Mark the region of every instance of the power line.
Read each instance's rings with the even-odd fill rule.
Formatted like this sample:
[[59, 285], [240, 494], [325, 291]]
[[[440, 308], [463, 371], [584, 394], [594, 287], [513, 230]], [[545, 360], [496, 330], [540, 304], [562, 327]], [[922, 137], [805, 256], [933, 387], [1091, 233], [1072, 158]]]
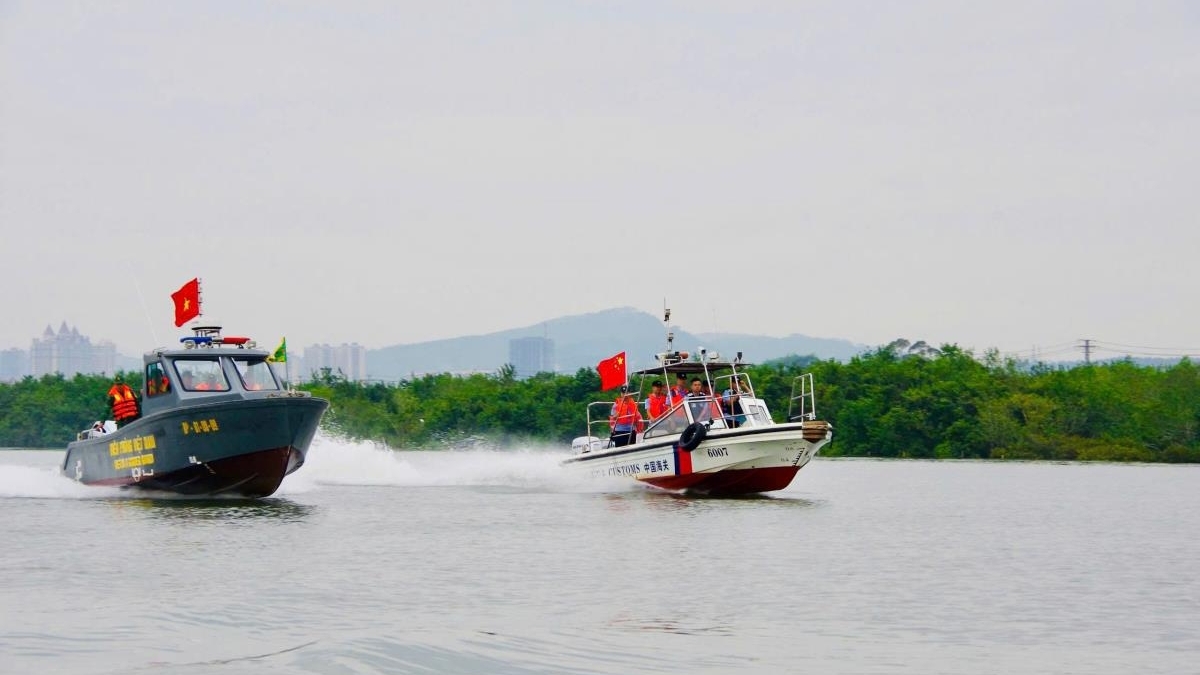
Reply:
[[1058, 343], [1044, 347], [1036, 346], [1030, 349], [1005, 352], [1000, 352], [1003, 356], [1017, 360], [1041, 361], [1047, 358], [1064, 356], [1071, 353], [1083, 352], [1084, 362], [1090, 364], [1097, 353], [1109, 353], [1132, 357], [1175, 359], [1189, 358], [1200, 359], [1200, 349], [1176, 348], [1129, 345], [1090, 338], [1081, 338], [1072, 342]]
[[1101, 351], [1119, 355], [1166, 359], [1177, 358], [1200, 358], [1200, 352], [1192, 353], [1186, 353], [1182, 352], [1178, 353], [1148, 352], [1136, 351], [1098, 347], [1093, 351]]
[[1024, 359], [1043, 358], [1049, 356], [1054, 356], [1077, 352], [1078, 348], [1077, 343], [1067, 343], [1061, 346], [1042, 348], [1036, 347], [1029, 350], [1025, 350], [1010, 352], [1002, 352], [1002, 354], [1020, 360]]
[[1155, 351], [1165, 351], [1173, 353], [1200, 353], [1200, 348], [1179, 348], [1157, 347], [1138, 345], [1129, 345], [1120, 343], [1110, 342], [1099, 340], [1095, 340], [1095, 342], [1107, 345], [1111, 345], [1117, 347]]

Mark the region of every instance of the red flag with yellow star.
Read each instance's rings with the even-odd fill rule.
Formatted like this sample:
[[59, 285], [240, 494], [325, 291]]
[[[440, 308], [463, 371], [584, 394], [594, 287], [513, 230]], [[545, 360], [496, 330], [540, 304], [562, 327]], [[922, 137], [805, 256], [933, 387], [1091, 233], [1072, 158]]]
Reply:
[[184, 284], [177, 292], [171, 294], [175, 309], [175, 324], [178, 328], [188, 321], [200, 315], [200, 289], [198, 277]]
[[625, 352], [623, 351], [607, 359], [600, 361], [597, 367], [601, 382], [600, 390], [606, 390], [611, 389], [626, 383], [626, 365]]

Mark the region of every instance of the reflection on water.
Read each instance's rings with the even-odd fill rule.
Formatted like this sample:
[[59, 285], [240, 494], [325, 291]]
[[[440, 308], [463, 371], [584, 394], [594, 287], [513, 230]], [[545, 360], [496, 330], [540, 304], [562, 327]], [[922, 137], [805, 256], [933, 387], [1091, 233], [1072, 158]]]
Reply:
[[[823, 505], [823, 501], [785, 495], [769, 494], [729, 495], [716, 496], [703, 494], [660, 492], [656, 491], [634, 496], [641, 496], [646, 504], [654, 508], [664, 506], [668, 508], [693, 508], [721, 504], [721, 509], [737, 508], [742, 504], [755, 509], [780, 507], [781, 508], [813, 508]], [[619, 497], [632, 495], [615, 495]]]
[[235, 498], [224, 499], [198, 498], [138, 498], [107, 501], [115, 508], [123, 509], [130, 508], [142, 509], [151, 518], [175, 521], [219, 521], [234, 524], [247, 521], [266, 520], [285, 522], [301, 522], [316, 511], [317, 507], [278, 498], [253, 499]]
[[715, 624], [711, 623], [694, 622], [676, 617], [668, 618], [661, 617], [645, 618], [622, 617], [614, 619], [608, 623], [610, 627], [621, 630], [658, 632], [682, 635], [735, 635], [734, 626], [728, 622]]
[[715, 496], [652, 490], [634, 492], [612, 493], [598, 495], [610, 512], [625, 512], [645, 509], [666, 514], [672, 513], [690, 517], [714, 513], [736, 512], [743, 510], [757, 511], [778, 509], [799, 510], [817, 509], [825, 506], [827, 501], [809, 499], [793, 496], [765, 495]]

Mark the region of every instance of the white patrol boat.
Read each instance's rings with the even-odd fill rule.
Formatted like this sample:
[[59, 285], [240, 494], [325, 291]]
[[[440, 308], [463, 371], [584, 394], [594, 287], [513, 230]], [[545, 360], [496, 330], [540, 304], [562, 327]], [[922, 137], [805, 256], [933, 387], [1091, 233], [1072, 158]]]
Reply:
[[756, 394], [740, 352], [732, 362], [702, 348], [693, 356], [673, 349], [667, 309], [664, 320], [668, 322], [667, 351], [656, 355], [660, 365], [630, 374], [641, 378], [638, 391], [631, 394], [639, 402], [648, 378], [661, 378], [668, 387], [680, 375], [690, 382], [699, 379], [699, 389], [682, 400], [668, 399], [667, 412], [644, 422], [644, 429], [631, 443], [617, 448], [608, 437], [613, 400], [589, 403], [587, 410], [587, 435], [573, 440], [574, 455], [563, 464], [595, 476], [623, 476], [658, 488], [716, 495], [737, 495], [776, 491], [787, 487], [799, 471], [832, 439], [832, 425], [816, 418], [812, 374], [804, 374], [794, 379], [787, 422], [777, 423], [772, 418], [765, 401]]

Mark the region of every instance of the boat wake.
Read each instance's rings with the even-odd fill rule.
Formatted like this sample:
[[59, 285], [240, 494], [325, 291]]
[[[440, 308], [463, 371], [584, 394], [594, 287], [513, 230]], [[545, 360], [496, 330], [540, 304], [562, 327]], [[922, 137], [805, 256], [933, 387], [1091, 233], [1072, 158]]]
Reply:
[[[284, 479], [276, 496], [299, 495], [335, 486], [438, 487], [461, 486], [504, 488], [525, 491], [598, 493], [646, 491], [645, 487], [617, 478], [591, 478], [564, 470], [559, 463], [570, 454], [558, 448], [526, 446], [506, 448], [396, 451], [371, 442], [351, 441], [318, 433], [309, 450], [305, 465]], [[59, 473], [62, 453], [39, 451], [18, 451], [0, 461], [0, 498], [105, 499], [186, 498], [172, 494], [83, 485]]]
[[[62, 475], [57, 465], [51, 466], [37, 466], [0, 464], [0, 498], [65, 499], [119, 498], [123, 492], [116, 488], [86, 486]], [[61, 459], [61, 453], [57, 457]]]
[[452, 486], [506, 487], [521, 490], [565, 492], [605, 492], [637, 490], [620, 479], [588, 479], [564, 470], [559, 464], [569, 454], [561, 450], [528, 446], [507, 448], [415, 451], [395, 451], [374, 443], [332, 438], [319, 433], [309, 450], [305, 466], [285, 479], [277, 494], [282, 496], [305, 493], [327, 486], [447, 487]]

